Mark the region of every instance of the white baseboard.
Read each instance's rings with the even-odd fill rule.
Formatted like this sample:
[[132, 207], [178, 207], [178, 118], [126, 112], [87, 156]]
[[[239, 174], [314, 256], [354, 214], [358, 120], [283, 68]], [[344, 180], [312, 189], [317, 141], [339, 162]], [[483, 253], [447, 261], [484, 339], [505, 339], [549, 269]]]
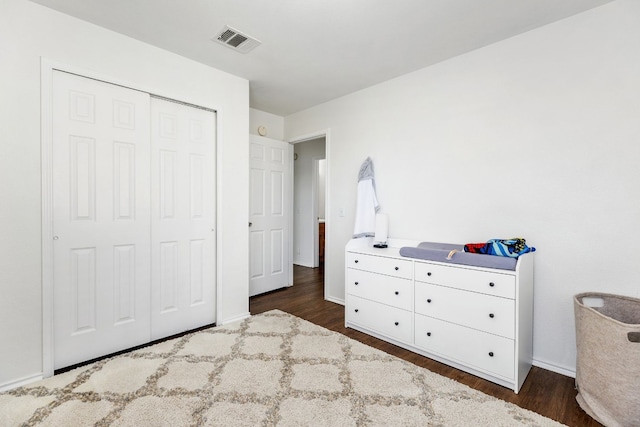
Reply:
[[565, 367], [561, 367], [541, 360], [534, 359], [532, 363], [535, 366], [554, 372], [573, 378], [575, 378], [576, 374], [575, 370], [570, 369]]
[[331, 297], [325, 297], [325, 300], [338, 304], [345, 306], [345, 302], [344, 300]]
[[294, 261], [293, 264], [296, 265], [309, 268], [314, 268], [316, 267], [312, 264], [314, 263], [307, 263], [298, 261]]
[[243, 320], [250, 317], [252, 315], [248, 312], [224, 320], [217, 326], [224, 325], [237, 321]]
[[4, 383], [0, 384], [0, 392], [4, 392], [19, 387], [38, 381], [43, 379], [43, 373], [38, 373], [33, 375], [14, 380]]

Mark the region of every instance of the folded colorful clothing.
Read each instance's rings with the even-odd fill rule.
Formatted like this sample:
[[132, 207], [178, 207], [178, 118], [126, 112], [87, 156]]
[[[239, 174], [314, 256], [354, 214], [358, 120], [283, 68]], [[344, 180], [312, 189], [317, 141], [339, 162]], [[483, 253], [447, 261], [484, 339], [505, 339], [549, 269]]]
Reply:
[[502, 256], [511, 257], [516, 258], [521, 255], [529, 252], [533, 252], [537, 249], [527, 246], [524, 238], [512, 238], [510, 239], [493, 239], [489, 240], [485, 243], [469, 243], [464, 245], [464, 251], [466, 252]]

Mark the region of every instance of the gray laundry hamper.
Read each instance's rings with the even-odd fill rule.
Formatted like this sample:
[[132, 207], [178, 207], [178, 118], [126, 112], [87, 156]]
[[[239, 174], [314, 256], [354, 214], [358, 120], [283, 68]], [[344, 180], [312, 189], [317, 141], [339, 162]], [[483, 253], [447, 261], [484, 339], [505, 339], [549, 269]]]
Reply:
[[577, 352], [576, 377], [577, 401], [583, 410], [596, 420], [608, 427], [621, 426], [640, 426], [640, 299], [601, 293], [583, 293], [574, 296]]

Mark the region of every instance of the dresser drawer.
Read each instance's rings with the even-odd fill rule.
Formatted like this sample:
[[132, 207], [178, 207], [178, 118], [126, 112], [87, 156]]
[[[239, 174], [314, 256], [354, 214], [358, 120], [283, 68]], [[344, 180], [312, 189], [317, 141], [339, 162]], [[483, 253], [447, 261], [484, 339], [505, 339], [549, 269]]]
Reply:
[[415, 262], [415, 280], [418, 281], [441, 285], [513, 299], [515, 298], [515, 276], [512, 274], [506, 274], [470, 269], [462, 267], [456, 267], [420, 262]]
[[459, 363], [512, 380], [515, 376], [514, 341], [509, 339], [497, 336], [462, 326], [420, 315], [415, 315], [415, 346], [429, 352], [435, 353], [445, 358], [457, 361]]
[[415, 313], [425, 315], [512, 339], [515, 337], [515, 300], [503, 298], [441, 286], [416, 282], [415, 287]]
[[412, 261], [394, 258], [390, 258], [372, 255], [363, 254], [351, 252], [347, 252], [346, 259], [346, 267], [378, 273], [408, 279], [413, 279], [413, 274]]
[[413, 333], [412, 325], [413, 313], [408, 311], [389, 306], [351, 295], [347, 295], [346, 318], [347, 322], [355, 324], [376, 332], [398, 341], [410, 344], [412, 343]]
[[353, 269], [347, 269], [347, 276], [346, 293], [379, 302], [409, 311], [413, 310], [413, 282], [409, 279], [399, 278]]

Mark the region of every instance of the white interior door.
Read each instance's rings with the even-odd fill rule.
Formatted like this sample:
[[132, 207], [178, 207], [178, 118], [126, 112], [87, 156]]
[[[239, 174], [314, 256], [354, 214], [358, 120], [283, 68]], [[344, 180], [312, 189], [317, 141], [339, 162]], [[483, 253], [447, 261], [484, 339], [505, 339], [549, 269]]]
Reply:
[[289, 213], [290, 145], [284, 142], [262, 137], [251, 135], [250, 142], [250, 296], [289, 286]]
[[151, 107], [152, 237], [151, 247], [152, 265], [152, 340], [216, 322], [216, 277], [215, 266], [216, 254], [215, 239], [216, 209], [215, 176], [216, 113], [162, 99], [152, 98]]
[[52, 117], [53, 229], [54, 368], [64, 367], [149, 341], [150, 248], [149, 155], [149, 95], [144, 93], [58, 71], [53, 73]]

